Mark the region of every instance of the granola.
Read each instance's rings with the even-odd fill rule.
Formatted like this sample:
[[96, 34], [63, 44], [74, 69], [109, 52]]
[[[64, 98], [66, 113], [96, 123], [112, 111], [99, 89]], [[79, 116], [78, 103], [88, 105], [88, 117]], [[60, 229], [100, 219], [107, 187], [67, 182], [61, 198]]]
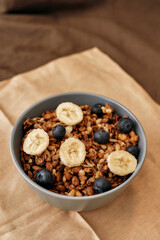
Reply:
[[[36, 176], [39, 171], [43, 169], [48, 169], [52, 174], [54, 184], [49, 189], [50, 191], [64, 195], [71, 196], [88, 196], [96, 194], [94, 186], [95, 180], [104, 177], [111, 183], [111, 187], [114, 188], [123, 183], [130, 175], [120, 176], [116, 175], [112, 172], [110, 170], [107, 159], [112, 152], [121, 150], [126, 151], [127, 147], [132, 146], [138, 146], [138, 137], [133, 129], [128, 133], [121, 133], [117, 127], [118, 122], [123, 118], [116, 114], [111, 106], [107, 103], [101, 107], [102, 114], [101, 115], [93, 113], [91, 107], [87, 105], [80, 106], [83, 114], [83, 119], [75, 125], [69, 125], [62, 122], [57, 118], [56, 110], [47, 111], [43, 112], [41, 117], [27, 118], [24, 123], [23, 126], [25, 134], [22, 140], [21, 149], [21, 161], [23, 165], [23, 168], [29, 178], [36, 182]], [[69, 138], [73, 138], [73, 137], [80, 140], [84, 144], [86, 153], [84, 160], [80, 166], [69, 167], [64, 165], [61, 160], [59, 154], [61, 145]], [[48, 134], [49, 142], [47, 149], [40, 154], [34, 155], [27, 154], [24, 150], [23, 145], [26, 138], [34, 129], [42, 129]], [[94, 134], [99, 130], [103, 130], [109, 134], [109, 138], [107, 143], [101, 144], [95, 141]], [[61, 139], [56, 139], [53, 135], [52, 129], [60, 123], [66, 130], [64, 137]], [[129, 117], [125, 116], [123, 117], [127, 118]]]

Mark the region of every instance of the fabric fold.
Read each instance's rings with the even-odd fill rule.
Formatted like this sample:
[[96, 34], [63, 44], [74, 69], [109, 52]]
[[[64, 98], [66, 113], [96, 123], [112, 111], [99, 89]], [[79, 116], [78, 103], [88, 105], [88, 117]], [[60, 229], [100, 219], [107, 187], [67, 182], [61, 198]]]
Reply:
[[[97, 239], [107, 240], [120, 239], [151, 239], [155, 240], [160, 238], [159, 224], [160, 224], [159, 214], [160, 210], [159, 202], [160, 192], [159, 185], [160, 181], [159, 172], [159, 158], [160, 132], [159, 128], [160, 112], [160, 108], [142, 88], [110, 58], [94, 47], [93, 49], [53, 61], [41, 67], [29, 72], [18, 75], [8, 81], [0, 83], [0, 149], [1, 156], [0, 175], [0, 235], [3, 240], [44, 239]], [[141, 171], [125, 191], [115, 200], [102, 208], [93, 211], [80, 213], [72, 212], [66, 212], [49, 205], [41, 200], [33, 193], [17, 171], [12, 161], [9, 148], [10, 136], [13, 125], [24, 110], [35, 102], [51, 95], [73, 91], [90, 92], [100, 94], [112, 98], [131, 110], [140, 121], [146, 133], [148, 144], [148, 151], [145, 163]]]

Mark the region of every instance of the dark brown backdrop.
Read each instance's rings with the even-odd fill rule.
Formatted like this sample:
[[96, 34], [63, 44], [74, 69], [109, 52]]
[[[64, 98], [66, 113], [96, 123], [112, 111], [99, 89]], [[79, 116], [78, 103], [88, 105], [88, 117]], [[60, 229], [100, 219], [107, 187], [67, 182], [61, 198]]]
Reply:
[[63, 56], [96, 46], [106, 53], [118, 63], [145, 88], [156, 101], [160, 103], [160, 95], [159, 91], [160, 85], [160, 33], [159, 29], [160, 23], [160, 0], [137, 0], [133, 1], [123, 0], [108, 0], [106, 1], [97, 1], [97, 3], [87, 7], [73, 7], [65, 9], [55, 9], [49, 12], [33, 13], [15, 13], [0, 16], [0, 80], [6, 79], [11, 77], [18, 73], [30, 70], [58, 57]]

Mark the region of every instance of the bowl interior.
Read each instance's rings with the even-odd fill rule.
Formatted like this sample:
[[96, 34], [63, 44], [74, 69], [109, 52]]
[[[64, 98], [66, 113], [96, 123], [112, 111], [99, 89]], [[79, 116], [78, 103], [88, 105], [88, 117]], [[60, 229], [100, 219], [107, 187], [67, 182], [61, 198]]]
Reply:
[[129, 178], [129, 179], [134, 177], [140, 169], [142, 166], [145, 158], [146, 150], [146, 140], [145, 135], [143, 129], [141, 125], [135, 116], [127, 109], [123, 106], [117, 102], [113, 100], [106, 97], [94, 94], [86, 93], [67, 93], [65, 94], [55, 95], [40, 101], [37, 103], [28, 108], [19, 118], [16, 123], [13, 129], [11, 139], [11, 151], [13, 159], [18, 169], [21, 173], [21, 174], [25, 174], [29, 181], [30, 181], [29, 177], [24, 173], [20, 159], [20, 148], [21, 142], [23, 135], [23, 123], [26, 119], [28, 117], [32, 118], [35, 117], [40, 116], [44, 111], [49, 110], [56, 109], [56, 108], [60, 103], [68, 101], [68, 102], [72, 102], [79, 105], [83, 105], [88, 104], [86, 105], [92, 106], [97, 103], [100, 103], [105, 104], [106, 102], [114, 108], [116, 113], [121, 116], [128, 115], [131, 120], [133, 121], [135, 128], [134, 128], [139, 137], [139, 143], [138, 145], [140, 149], [140, 152], [138, 158], [138, 165], [135, 171]]

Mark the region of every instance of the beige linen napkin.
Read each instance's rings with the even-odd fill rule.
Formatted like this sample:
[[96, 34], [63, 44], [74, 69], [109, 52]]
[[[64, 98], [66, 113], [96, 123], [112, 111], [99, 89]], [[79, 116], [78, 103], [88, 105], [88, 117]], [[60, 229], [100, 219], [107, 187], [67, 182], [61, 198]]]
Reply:
[[[0, 105], [1, 109], [0, 116], [0, 157], [1, 161], [0, 170], [0, 239], [8, 240], [37, 239], [100, 239], [104, 240], [125, 239], [137, 240], [145, 239], [156, 240], [160, 239], [160, 204], [159, 200], [160, 196], [160, 162], [159, 158], [160, 134], [159, 126], [160, 114], [160, 108], [140, 86], [114, 62], [107, 56], [95, 48], [90, 50], [77, 54], [59, 59], [37, 69], [17, 76], [0, 84]], [[127, 189], [115, 200], [102, 208], [93, 211], [80, 213], [64, 211], [48, 205], [40, 199], [33, 193], [17, 171], [12, 161], [9, 148], [10, 135], [13, 125], [22, 112], [32, 104], [41, 99], [48, 96], [69, 91], [81, 91], [97, 93], [110, 97], [118, 101], [127, 107], [135, 114], [142, 124], [146, 133], [148, 142], [148, 154], [144, 165], [140, 172]]]

